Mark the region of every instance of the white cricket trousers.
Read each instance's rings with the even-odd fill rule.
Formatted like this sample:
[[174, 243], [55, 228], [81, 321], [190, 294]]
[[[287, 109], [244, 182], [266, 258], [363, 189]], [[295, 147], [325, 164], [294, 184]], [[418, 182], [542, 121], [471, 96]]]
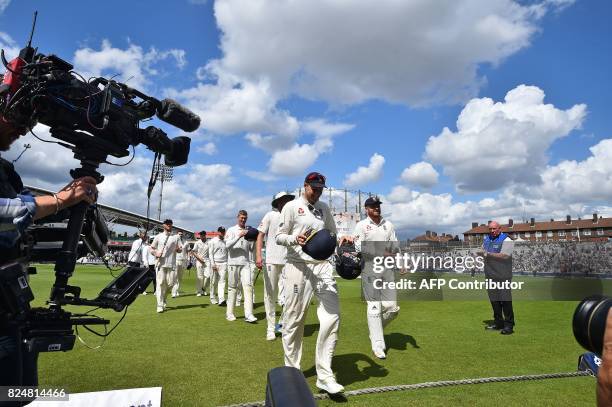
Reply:
[[173, 276], [174, 278], [174, 272], [172, 267], [158, 267], [156, 271], [156, 289], [157, 307], [163, 307], [166, 305], [166, 301], [169, 289], [174, 286]]
[[244, 293], [244, 313], [245, 317], [253, 316], [253, 276], [251, 267], [248, 263], [247, 265], [228, 265], [228, 298], [226, 315], [233, 315], [236, 302], [237, 289], [240, 282]]
[[391, 282], [395, 281], [393, 270], [387, 270], [380, 274], [365, 271], [362, 275], [362, 283], [367, 306], [366, 314], [372, 350], [379, 348], [386, 350], [383, 330], [391, 321], [397, 317], [399, 310], [397, 303], [395, 290], [374, 288], [374, 281], [381, 278], [383, 282]]
[[181, 263], [180, 265], [177, 261], [177, 263], [174, 270], [174, 276], [173, 278], [174, 284], [172, 288], [172, 295], [174, 296], [178, 296], [180, 292], [180, 285], [182, 281], [185, 268], [185, 266]]
[[315, 362], [318, 379], [325, 380], [334, 376], [331, 367], [332, 359], [336, 345], [340, 320], [339, 301], [336, 283], [332, 274], [334, 267], [328, 262], [314, 264], [298, 263], [288, 263], [285, 267], [285, 304], [283, 312], [283, 330], [282, 339], [285, 358], [285, 365], [300, 369], [302, 350], [304, 326], [311, 298], [315, 294], [319, 303], [317, 310], [320, 327], [316, 347], [316, 358]]
[[274, 332], [276, 321], [276, 301], [280, 277], [283, 271], [284, 265], [272, 264], [267, 264], [264, 274], [264, 303], [267, 321], [267, 332]]
[[[207, 265], [200, 263], [198, 260], [196, 263], [196, 294], [201, 294], [205, 292], [210, 280], [210, 271]], [[212, 289], [213, 285], [211, 283], [210, 288], [211, 292], [213, 291]]]
[[[227, 263], [216, 263], [217, 272], [212, 272], [214, 280], [215, 278], [215, 273], [218, 280], [218, 299], [219, 303], [225, 301], [226, 276], [227, 274]], [[212, 287], [214, 288], [214, 283], [210, 286]], [[213, 290], [211, 287], [211, 292]]]

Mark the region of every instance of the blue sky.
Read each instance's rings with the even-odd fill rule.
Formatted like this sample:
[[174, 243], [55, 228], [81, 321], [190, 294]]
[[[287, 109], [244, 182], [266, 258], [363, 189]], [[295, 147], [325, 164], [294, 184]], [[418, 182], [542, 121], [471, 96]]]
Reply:
[[[612, 217], [612, 146], [609, 96], [612, 92], [609, 14], [612, 7], [607, 1], [542, 0], [517, 2], [506, 0], [427, 2], [417, 1], [341, 2], [324, 0], [281, 2], [265, 0], [233, 1], [162, 1], [105, 2], [105, 11], [78, 1], [53, 2], [0, 0], [0, 44], [11, 56], [26, 42], [34, 9], [40, 11], [34, 42], [42, 53], [54, 53], [74, 63], [80, 73], [108, 76], [118, 74], [120, 79], [157, 97], [173, 96], [202, 116], [203, 124], [193, 138], [189, 165], [176, 170], [177, 179], [165, 187], [164, 213], [186, 227], [212, 229], [221, 224], [231, 224], [238, 209], [247, 209], [256, 224], [276, 191], [298, 187], [309, 170], [324, 172], [333, 187], [376, 192], [384, 197], [383, 211], [406, 237], [426, 231], [461, 233], [474, 221], [528, 217], [540, 219], [589, 216], [594, 212]], [[146, 184], [152, 157], [140, 146], [135, 162], [127, 168], [102, 167], [107, 178], [100, 186], [101, 202], [143, 213]], [[16, 165], [28, 184], [54, 189], [61, 187], [74, 163], [69, 152], [31, 140], [32, 147]], [[29, 135], [5, 155], [10, 158], [17, 157]], [[334, 206], [342, 207], [343, 192], [334, 197]], [[159, 123], [172, 137], [181, 132]], [[358, 201], [349, 193], [350, 208]]]

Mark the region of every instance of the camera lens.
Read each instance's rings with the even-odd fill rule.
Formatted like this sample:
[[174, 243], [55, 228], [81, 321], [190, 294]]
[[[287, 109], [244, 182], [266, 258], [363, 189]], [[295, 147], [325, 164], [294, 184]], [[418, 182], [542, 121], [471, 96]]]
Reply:
[[612, 299], [604, 296], [597, 295], [588, 297], [581, 301], [574, 312], [573, 321], [573, 329], [574, 335], [578, 343], [586, 349], [598, 355], [602, 355], [603, 341], [608, 311], [612, 306]]

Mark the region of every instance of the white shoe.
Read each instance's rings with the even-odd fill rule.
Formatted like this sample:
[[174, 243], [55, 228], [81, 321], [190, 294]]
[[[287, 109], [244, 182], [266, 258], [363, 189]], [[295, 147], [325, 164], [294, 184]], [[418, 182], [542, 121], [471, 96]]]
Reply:
[[252, 323], [256, 322], [257, 320], [257, 319], [254, 315], [250, 315], [246, 317], [245, 318], [245, 322]]
[[208, 294], [205, 290], [203, 293], [204, 296], [207, 296]]
[[202, 293], [197, 293], [196, 295], [197, 297], [201, 297], [202, 295]]
[[340, 393], [344, 391], [344, 387], [336, 382], [335, 378], [331, 377], [330, 378], [323, 380], [321, 380], [317, 379], [316, 383], [316, 387], [330, 394], [336, 394]]
[[231, 321], [235, 321], [236, 319], [236, 318], [233, 314], [230, 314], [226, 315], [226, 320]]
[[177, 295], [173, 293], [171, 296], [172, 298], [176, 298], [177, 296]]
[[266, 336], [266, 340], [271, 341], [275, 340], [276, 338], [276, 336], [274, 332], [268, 331]]
[[147, 295], [147, 292], [145, 291], [141, 294], [143, 295]]
[[211, 299], [210, 302], [211, 300], [211, 304], [216, 304], [219, 302], [215, 299]]
[[163, 313], [164, 311], [164, 307], [162, 307], [158, 306], [157, 309], [157, 313]]
[[373, 351], [374, 355], [379, 359], [386, 359], [386, 354], [383, 348], [381, 347], [376, 347]]

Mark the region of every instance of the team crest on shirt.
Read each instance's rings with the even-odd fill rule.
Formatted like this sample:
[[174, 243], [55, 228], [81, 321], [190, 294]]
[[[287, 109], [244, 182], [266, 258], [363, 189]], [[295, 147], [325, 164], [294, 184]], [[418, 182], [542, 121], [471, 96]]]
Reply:
[[298, 215], [303, 216], [305, 213], [303, 208], [299, 207], [298, 210]]
[[371, 225], [367, 225], [366, 228], [366, 230], [371, 230], [372, 229]]

